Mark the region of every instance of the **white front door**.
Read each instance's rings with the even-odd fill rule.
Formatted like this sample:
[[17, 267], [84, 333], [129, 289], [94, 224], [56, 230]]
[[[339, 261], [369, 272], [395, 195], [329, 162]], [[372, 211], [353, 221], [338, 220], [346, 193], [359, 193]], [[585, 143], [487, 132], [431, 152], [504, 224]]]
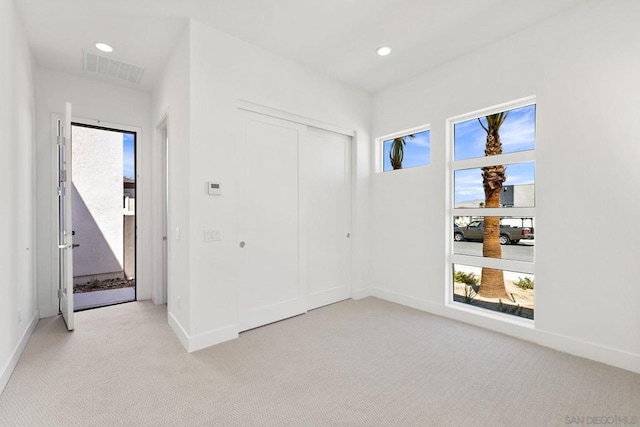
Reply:
[[351, 194], [350, 165], [351, 137], [315, 128], [308, 128], [306, 142], [305, 159], [302, 170], [306, 183], [305, 200], [307, 219], [307, 268], [308, 310], [350, 298], [351, 252], [350, 238], [351, 216]]
[[301, 277], [300, 262], [301, 258], [300, 231], [299, 162], [299, 153], [302, 148], [306, 126], [249, 112], [242, 114], [244, 136], [241, 140], [239, 156], [241, 169], [239, 183], [239, 221], [238, 225], [240, 258], [238, 299], [240, 331], [246, 330], [306, 312], [306, 287]]
[[58, 149], [58, 206], [59, 212], [58, 235], [59, 267], [59, 286], [58, 290], [59, 304], [59, 311], [62, 315], [69, 331], [74, 329], [73, 281], [73, 248], [72, 215], [72, 169], [71, 146], [71, 104], [66, 102], [64, 119], [58, 121], [58, 135], [57, 139]]

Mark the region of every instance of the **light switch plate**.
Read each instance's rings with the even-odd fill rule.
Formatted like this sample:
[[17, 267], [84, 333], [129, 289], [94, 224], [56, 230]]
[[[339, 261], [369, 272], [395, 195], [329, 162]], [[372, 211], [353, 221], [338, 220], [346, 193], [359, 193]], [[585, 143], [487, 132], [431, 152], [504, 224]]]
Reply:
[[213, 230], [204, 230], [204, 242], [208, 242], [221, 241], [221, 231], [217, 229]]
[[222, 191], [221, 182], [209, 181], [207, 184], [208, 194], [211, 195], [222, 195]]

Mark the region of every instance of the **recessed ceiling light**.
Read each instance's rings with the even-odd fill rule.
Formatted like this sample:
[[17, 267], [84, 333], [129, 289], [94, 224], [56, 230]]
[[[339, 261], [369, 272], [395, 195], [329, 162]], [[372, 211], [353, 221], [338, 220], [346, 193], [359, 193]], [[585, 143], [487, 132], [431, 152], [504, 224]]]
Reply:
[[104, 52], [111, 52], [113, 51], [113, 47], [108, 44], [101, 42], [96, 42], [95, 44], [96, 48]]
[[390, 54], [391, 52], [391, 48], [387, 46], [382, 46], [377, 49], [377, 54], [380, 56], [386, 56]]

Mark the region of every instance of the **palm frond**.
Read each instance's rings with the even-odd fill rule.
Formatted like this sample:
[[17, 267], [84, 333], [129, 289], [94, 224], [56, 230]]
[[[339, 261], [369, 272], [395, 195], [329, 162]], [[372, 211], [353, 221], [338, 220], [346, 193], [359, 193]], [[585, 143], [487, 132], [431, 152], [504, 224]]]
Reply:
[[394, 138], [392, 143], [390, 147], [389, 156], [391, 164], [394, 170], [402, 168], [402, 163], [404, 156], [404, 145], [406, 145], [406, 138], [412, 139], [416, 138], [414, 134], [410, 134], [402, 137]]

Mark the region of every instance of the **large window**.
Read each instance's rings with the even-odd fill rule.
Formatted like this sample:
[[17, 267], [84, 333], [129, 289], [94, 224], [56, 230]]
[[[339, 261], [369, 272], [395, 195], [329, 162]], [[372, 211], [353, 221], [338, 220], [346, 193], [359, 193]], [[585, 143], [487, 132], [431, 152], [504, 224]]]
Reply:
[[430, 164], [430, 147], [431, 143], [430, 136], [430, 131], [427, 126], [380, 138], [380, 148], [382, 155], [381, 170], [385, 172], [399, 169], [403, 169]]
[[451, 246], [449, 261], [451, 272], [449, 286], [452, 304], [462, 304], [528, 319], [534, 319], [535, 255], [535, 99], [529, 98], [519, 101], [448, 119], [450, 157], [449, 176], [450, 198], [448, 211]]

